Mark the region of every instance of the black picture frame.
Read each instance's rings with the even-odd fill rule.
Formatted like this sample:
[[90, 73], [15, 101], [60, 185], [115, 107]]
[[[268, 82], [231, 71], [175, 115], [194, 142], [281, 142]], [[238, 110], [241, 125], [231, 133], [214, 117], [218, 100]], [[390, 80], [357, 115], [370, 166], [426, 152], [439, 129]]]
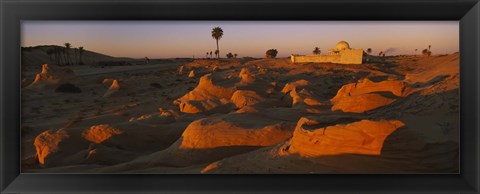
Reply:
[[[479, 117], [480, 15], [480, 4], [478, 0], [318, 0], [287, 0], [244, 0], [202, 0], [198, 1], [188, 0], [173, 1], [165, 0], [148, 1], [64, 0], [0, 0], [0, 57], [1, 61], [0, 70], [1, 75], [0, 84], [0, 133], [1, 156], [0, 167], [1, 193], [84, 193], [88, 192], [105, 193], [155, 193], [190, 192], [213, 193], [306, 193], [310, 192], [315, 193], [402, 193], [415, 192], [446, 193], [479, 193], [479, 187]], [[454, 174], [384, 175], [367, 174], [357, 175], [326, 174], [312, 175], [182, 175], [158, 174], [20, 174], [20, 106], [20, 24], [21, 20], [351, 20], [421, 20], [425, 21], [444, 20], [460, 21], [461, 109], [461, 117], [460, 174]]]

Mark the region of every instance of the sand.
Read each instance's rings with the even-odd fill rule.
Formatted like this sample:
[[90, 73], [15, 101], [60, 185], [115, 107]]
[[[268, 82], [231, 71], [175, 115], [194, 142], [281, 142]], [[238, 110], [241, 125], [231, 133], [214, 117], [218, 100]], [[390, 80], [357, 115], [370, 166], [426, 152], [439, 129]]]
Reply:
[[[293, 64], [287, 59], [249, 59], [196, 60], [188, 62], [182, 59], [146, 65], [99, 67], [78, 66], [56, 67], [52, 65], [32, 65], [23, 72], [26, 85], [22, 89], [22, 172], [151, 173], [454, 173], [459, 171], [459, 54], [426, 57], [402, 56], [378, 58], [375, 63], [352, 65], [324, 63], [305, 63]], [[66, 91], [58, 92], [54, 89], [65, 82], [81, 89], [80, 93]]]

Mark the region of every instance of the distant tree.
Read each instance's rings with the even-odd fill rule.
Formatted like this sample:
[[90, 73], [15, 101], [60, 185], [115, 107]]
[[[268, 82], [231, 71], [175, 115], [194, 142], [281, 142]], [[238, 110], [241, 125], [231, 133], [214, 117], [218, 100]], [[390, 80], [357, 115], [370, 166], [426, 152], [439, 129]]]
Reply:
[[221, 39], [223, 35], [223, 30], [219, 27], [215, 27], [214, 29], [213, 27], [211, 34], [212, 32], [212, 39], [213, 37], [216, 41], [217, 48], [216, 53], [217, 51], [217, 56], [218, 60], [220, 57], [219, 46], [218, 42], [220, 38]]
[[275, 58], [277, 56], [278, 52], [276, 49], [270, 49], [266, 51], [266, 58]]
[[383, 51], [380, 51], [379, 53], [379, 57], [380, 56], [384, 55]]
[[431, 51], [431, 45], [428, 45], [428, 51]]
[[230, 52], [225, 56], [228, 58], [233, 58], [235, 56]]
[[206, 52], [206, 58], [208, 58], [209, 52]]
[[315, 47], [313, 51], [313, 54], [316, 55], [320, 55], [321, 51], [319, 48], [320, 47]]
[[236, 52], [234, 55], [234, 58], [238, 58], [236, 57], [238, 56]]
[[78, 53], [78, 48], [73, 48], [74, 53], [73, 51], [74, 57], [73, 63], [78, 65], [78, 60], [77, 55], [78, 57], [77, 51]]
[[82, 65], [83, 65], [83, 61], [82, 58], [84, 51], [84, 47], [80, 47], [78, 48], [79, 50], [79, 64]]
[[216, 57], [219, 58], [219, 50], [216, 50], [215, 53]]
[[431, 55], [431, 51], [430, 51], [427, 49], [423, 49], [422, 51], [422, 55], [425, 57], [430, 57]]
[[66, 60], [66, 64], [69, 65], [70, 65], [70, 57], [69, 52], [71, 48], [71, 44], [70, 43], [66, 43], [64, 44], [65, 46]]
[[369, 49], [368, 47], [367, 52], [369, 55], [372, 53], [372, 49], [370, 48]]
[[214, 53], [211, 51], [209, 53], [211, 58], [214, 56], [212, 54]]

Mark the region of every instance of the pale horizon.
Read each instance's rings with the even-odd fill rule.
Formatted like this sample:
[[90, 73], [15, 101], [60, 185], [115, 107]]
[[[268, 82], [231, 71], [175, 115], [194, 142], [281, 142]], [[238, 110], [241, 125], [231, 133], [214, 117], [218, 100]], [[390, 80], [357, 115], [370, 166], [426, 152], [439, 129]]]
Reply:
[[273, 48], [278, 50], [278, 57], [286, 57], [292, 54], [308, 55], [312, 53], [314, 47], [319, 47], [324, 55], [339, 41], [344, 40], [348, 42], [352, 48], [363, 49], [372, 48], [374, 56], [381, 51], [387, 51], [387, 55], [414, 54], [414, 50], [418, 49], [417, 54], [430, 45], [433, 54], [449, 54], [459, 51], [459, 21], [361, 21], [340, 22], [336, 21], [23, 21], [21, 25], [21, 47], [45, 45], [62, 45], [67, 42], [71, 43], [73, 47], [83, 46], [85, 49], [116, 57], [145, 58], [167, 58], [188, 57], [203, 58], [207, 52], [215, 51], [216, 47], [215, 39], [211, 38], [211, 29], [218, 26], [223, 29], [224, 34], [219, 43], [221, 57], [225, 58], [226, 53], [237, 53], [239, 57], [263, 57], [266, 50]]

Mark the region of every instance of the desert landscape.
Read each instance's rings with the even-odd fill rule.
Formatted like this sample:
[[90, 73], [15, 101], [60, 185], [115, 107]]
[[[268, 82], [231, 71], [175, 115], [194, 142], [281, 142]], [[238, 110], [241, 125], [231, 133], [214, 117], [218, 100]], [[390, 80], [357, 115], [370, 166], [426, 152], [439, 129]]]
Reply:
[[[216, 57], [209, 51], [204, 56], [172, 58], [148, 58], [114, 57], [91, 50], [50, 45], [42, 46], [22, 47], [22, 116], [22, 172], [27, 173], [202, 173], [251, 174], [370, 173], [459, 173], [459, 86], [459, 53], [435, 54], [427, 44], [422, 51], [408, 54], [390, 55], [385, 50], [374, 54], [371, 49], [359, 49], [360, 64], [350, 64], [341, 53], [356, 47], [338, 39], [325, 56], [316, 47], [311, 56], [292, 55], [285, 57], [276, 56], [282, 50], [270, 49], [263, 53], [264, 57], [248, 57], [231, 53], [220, 53], [218, 32], [213, 27], [211, 40], [216, 42]], [[54, 50], [65, 49], [70, 57], [63, 56]], [[323, 62], [318, 60], [330, 60], [338, 55], [334, 62]], [[294, 60], [317, 60], [310, 62]]]

